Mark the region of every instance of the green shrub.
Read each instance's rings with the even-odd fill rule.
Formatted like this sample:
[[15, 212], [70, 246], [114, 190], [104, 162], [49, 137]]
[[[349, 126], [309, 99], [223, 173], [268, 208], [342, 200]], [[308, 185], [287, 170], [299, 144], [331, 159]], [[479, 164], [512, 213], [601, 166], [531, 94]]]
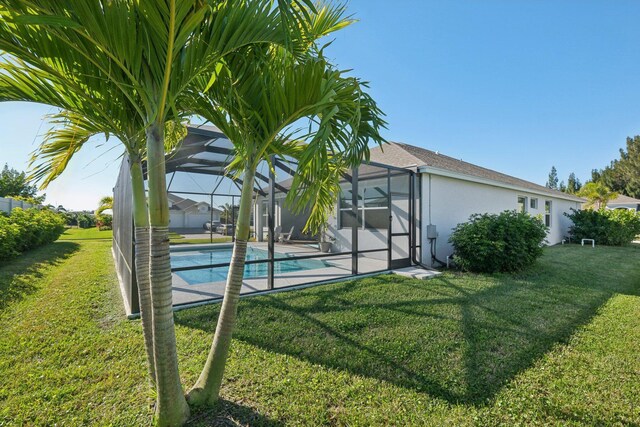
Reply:
[[582, 210], [578, 211], [573, 209], [570, 214], [564, 213], [574, 222], [569, 231], [570, 240], [579, 241], [586, 238], [595, 240], [596, 244], [618, 246], [629, 244], [634, 238], [640, 234], [640, 213], [624, 209], [609, 210], [605, 209], [597, 210]]
[[519, 213], [515, 211], [505, 211], [499, 214], [475, 214], [471, 216], [469, 222], [458, 224], [450, 237], [449, 242], [453, 244], [455, 251], [454, 262], [463, 269], [476, 272], [512, 272], [520, 270], [534, 263], [537, 258], [542, 255], [542, 244], [546, 236], [547, 228], [539, 218], [532, 217], [525, 213]]
[[96, 215], [96, 225], [100, 231], [111, 230], [112, 228], [112, 215], [106, 214]]
[[81, 228], [90, 228], [96, 225], [96, 223], [95, 216], [91, 214], [85, 213], [84, 212], [78, 214], [76, 219], [78, 227]]
[[17, 249], [17, 243], [20, 233], [20, 229], [16, 224], [11, 223], [8, 216], [0, 215], [0, 261], [2, 260], [9, 259], [18, 255], [19, 253]]
[[18, 208], [12, 210], [10, 216], [0, 216], [0, 261], [6, 260], [18, 255], [20, 253], [54, 241], [64, 232], [65, 219], [60, 215], [47, 209], [41, 210], [33, 208], [25, 210]]

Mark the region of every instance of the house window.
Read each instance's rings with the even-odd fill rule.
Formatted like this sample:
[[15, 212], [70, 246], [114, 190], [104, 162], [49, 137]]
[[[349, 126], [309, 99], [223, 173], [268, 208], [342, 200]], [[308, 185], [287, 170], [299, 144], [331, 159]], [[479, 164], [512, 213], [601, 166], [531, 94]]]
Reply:
[[536, 198], [531, 198], [530, 201], [530, 205], [529, 205], [531, 209], [538, 209], [538, 199]]
[[518, 212], [522, 212], [523, 213], [527, 212], [527, 197], [522, 196], [518, 196], [517, 201], [518, 208]]
[[548, 227], [552, 226], [551, 225], [551, 216], [552, 202], [548, 200], [546, 201], [545, 202], [545, 225]]
[[354, 224], [365, 229], [388, 229], [389, 222], [388, 203], [388, 192], [386, 179], [374, 179], [376, 180], [362, 181], [358, 181], [358, 201], [357, 218], [354, 218], [352, 208], [352, 199], [351, 184], [346, 184], [341, 193], [339, 207], [339, 228], [348, 228], [353, 226]]

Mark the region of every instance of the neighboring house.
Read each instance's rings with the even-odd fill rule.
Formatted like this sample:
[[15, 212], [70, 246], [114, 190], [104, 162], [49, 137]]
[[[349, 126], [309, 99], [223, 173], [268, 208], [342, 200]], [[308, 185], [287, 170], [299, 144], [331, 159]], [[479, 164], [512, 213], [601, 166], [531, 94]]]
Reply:
[[606, 206], [609, 209], [623, 209], [635, 211], [640, 211], [640, 199], [637, 199], [623, 195], [619, 195], [616, 199], [609, 201]]
[[[471, 215], [477, 213], [497, 213], [507, 210], [520, 210], [541, 218], [549, 228], [547, 243], [551, 245], [560, 243], [567, 235], [571, 222], [564, 214], [580, 207], [584, 199], [418, 147], [393, 142], [371, 150], [370, 164], [359, 167], [358, 192], [358, 250], [380, 250], [366, 256], [390, 260], [389, 265], [402, 265], [402, 261], [410, 262], [410, 227], [414, 223], [417, 244], [423, 246], [416, 256], [424, 265], [433, 265], [431, 251], [442, 261], [454, 251], [448, 240], [453, 228], [460, 223], [468, 221]], [[342, 252], [351, 251], [352, 233], [351, 185], [347, 177], [334, 215], [330, 220], [328, 232], [335, 240], [332, 251]], [[293, 224], [299, 233], [307, 217], [292, 215], [284, 205], [284, 191], [278, 191], [275, 197], [275, 225], [288, 231]], [[266, 236], [267, 198], [259, 198], [260, 213], [254, 217], [264, 232], [258, 238]], [[411, 177], [415, 177], [415, 210], [410, 199]], [[279, 183], [281, 188], [287, 189], [291, 179]], [[384, 165], [399, 169], [385, 169]], [[391, 237], [388, 232], [391, 223]]]
[[170, 219], [169, 229], [186, 228], [202, 228], [207, 221], [220, 222], [221, 209], [213, 208], [206, 202], [197, 202], [187, 198], [183, 198], [173, 193], [168, 192]]

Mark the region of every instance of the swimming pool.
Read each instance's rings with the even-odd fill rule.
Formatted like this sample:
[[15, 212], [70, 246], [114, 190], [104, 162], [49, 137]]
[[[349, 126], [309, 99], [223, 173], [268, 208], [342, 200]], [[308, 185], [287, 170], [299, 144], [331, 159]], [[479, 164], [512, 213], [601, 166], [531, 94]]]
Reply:
[[[200, 265], [206, 265], [230, 262], [232, 253], [232, 245], [208, 249], [171, 251], [171, 264], [172, 268]], [[174, 273], [190, 285], [194, 285], [213, 282], [225, 281], [230, 268], [226, 267], [209, 268], [194, 270], [178, 271]], [[300, 260], [292, 259], [274, 263], [274, 274], [278, 274], [322, 268], [330, 265], [321, 260], [308, 259]], [[251, 278], [266, 277], [268, 273], [268, 263], [245, 265], [244, 278]], [[266, 250], [248, 246], [246, 260], [260, 260], [269, 258]], [[275, 258], [288, 258], [288, 254], [275, 253]]]

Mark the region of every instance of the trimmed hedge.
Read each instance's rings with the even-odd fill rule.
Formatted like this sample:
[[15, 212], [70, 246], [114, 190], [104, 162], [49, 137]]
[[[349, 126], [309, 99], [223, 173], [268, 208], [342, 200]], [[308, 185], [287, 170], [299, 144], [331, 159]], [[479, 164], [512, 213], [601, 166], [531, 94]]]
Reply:
[[573, 208], [571, 214], [564, 213], [574, 222], [569, 231], [570, 240], [577, 241], [586, 238], [595, 240], [596, 244], [614, 246], [622, 246], [631, 243], [640, 233], [640, 213], [624, 209], [606, 210], [608, 209], [592, 210], [582, 210], [578, 211]]
[[476, 272], [511, 272], [518, 271], [534, 263], [536, 259], [542, 255], [542, 245], [545, 239], [548, 229], [539, 218], [532, 217], [526, 213], [519, 213], [515, 211], [505, 211], [499, 214], [475, 214], [471, 216], [469, 222], [458, 224], [450, 237], [449, 242], [453, 244], [455, 250], [454, 262], [464, 270]]
[[42, 210], [32, 208], [24, 210], [20, 208], [12, 209], [11, 215], [0, 215], [0, 262], [15, 257], [21, 253], [37, 247], [57, 240], [64, 231], [65, 219], [57, 213], [46, 209]]

